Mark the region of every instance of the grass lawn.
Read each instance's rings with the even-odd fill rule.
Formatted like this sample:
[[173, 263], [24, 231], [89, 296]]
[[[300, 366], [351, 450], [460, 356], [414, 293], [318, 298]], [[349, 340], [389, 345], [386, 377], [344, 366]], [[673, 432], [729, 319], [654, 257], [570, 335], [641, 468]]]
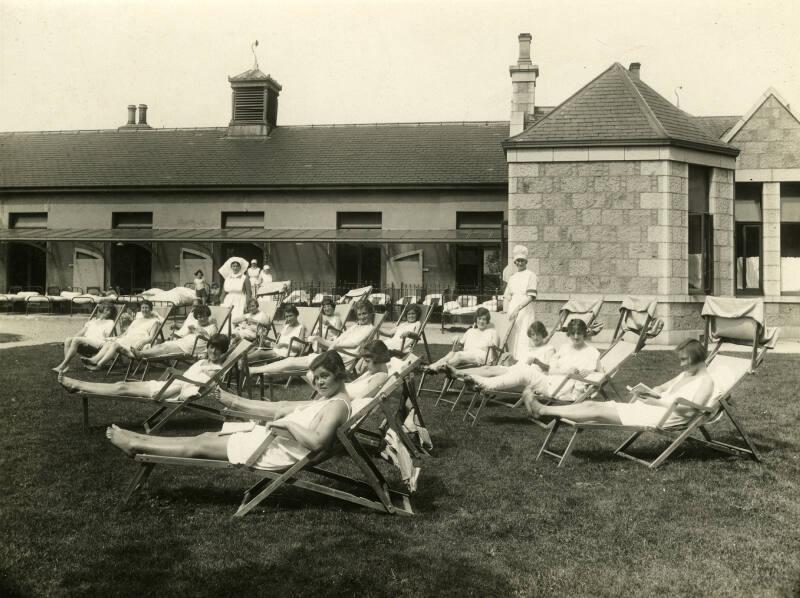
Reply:
[[[656, 472], [609, 454], [624, 435], [605, 432], [582, 436], [571, 461], [560, 470], [550, 461], [533, 461], [544, 434], [515, 411], [491, 407], [474, 429], [429, 398], [421, 401], [435, 445], [434, 457], [423, 460], [418, 492], [412, 498], [417, 517], [390, 517], [287, 488], [239, 521], [229, 519], [252, 478], [243, 472], [223, 473], [197, 469], [156, 468], [145, 490], [126, 509], [118, 505], [136, 466], [105, 439], [103, 423], [137, 427], [147, 413], [146, 405], [95, 401], [91, 406], [92, 431], [82, 433], [80, 402], [61, 392], [49, 367], [59, 360], [60, 346], [17, 348], [0, 352], [2, 494], [0, 498], [0, 596], [80, 595], [360, 595], [364, 596], [489, 595], [798, 595], [800, 591], [800, 429], [799, 372], [797, 355], [770, 355], [758, 374], [743, 382], [733, 404], [763, 455], [763, 464], [688, 445]], [[618, 386], [641, 380], [655, 384], [678, 371], [673, 353], [647, 352], [618, 377]], [[167, 431], [173, 435], [212, 430], [213, 422], [186, 416]], [[664, 443], [655, 439], [649, 446], [653, 452]]]

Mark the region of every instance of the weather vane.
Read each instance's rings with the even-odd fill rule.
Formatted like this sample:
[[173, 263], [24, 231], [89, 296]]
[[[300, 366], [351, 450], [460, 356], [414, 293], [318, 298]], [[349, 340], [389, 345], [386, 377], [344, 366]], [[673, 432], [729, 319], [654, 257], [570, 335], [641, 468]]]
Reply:
[[254, 58], [254, 70], [258, 70], [259, 68], [258, 61], [255, 48], [256, 49], [257, 48], [259, 44], [258, 40], [255, 40], [251, 45], [251, 50], [253, 54]]

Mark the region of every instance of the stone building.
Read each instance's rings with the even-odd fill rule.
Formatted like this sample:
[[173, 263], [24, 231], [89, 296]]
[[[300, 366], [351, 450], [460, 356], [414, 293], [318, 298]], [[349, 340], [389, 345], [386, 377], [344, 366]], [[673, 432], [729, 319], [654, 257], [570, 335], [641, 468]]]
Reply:
[[797, 298], [785, 295], [800, 289], [800, 268], [793, 270], [800, 259], [800, 196], [796, 182], [800, 177], [800, 124], [775, 92], [768, 93], [746, 117], [694, 117], [675, 107], [642, 80], [640, 64], [634, 63], [627, 69], [615, 63], [543, 117], [536, 112], [535, 89], [539, 69], [530, 60], [530, 36], [520, 35], [520, 60], [510, 68], [513, 88], [512, 109], [511, 137], [504, 142], [509, 169], [509, 245], [526, 244], [532, 256], [528, 267], [538, 273], [540, 293], [537, 308], [546, 320], [567, 297], [605, 297], [606, 320], [611, 320], [624, 294], [657, 295], [660, 301], [659, 314], [667, 323], [662, 342], [674, 342], [697, 333], [701, 323], [699, 312], [706, 295], [764, 294], [771, 323], [783, 326], [788, 334], [796, 334], [800, 319]]

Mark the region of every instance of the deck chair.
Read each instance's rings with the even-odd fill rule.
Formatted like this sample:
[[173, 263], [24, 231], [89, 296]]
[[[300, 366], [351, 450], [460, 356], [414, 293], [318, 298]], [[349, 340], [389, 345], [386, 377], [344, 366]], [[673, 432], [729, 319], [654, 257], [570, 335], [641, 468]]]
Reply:
[[[400, 378], [394, 377], [393, 384], [385, 385], [381, 392], [338, 428], [336, 432], [336, 441], [332, 447], [313, 451], [290, 467], [282, 471], [271, 471], [254, 467], [259, 458], [276, 437], [274, 431], [269, 433], [263, 443], [244, 464], [236, 465], [221, 460], [169, 457], [141, 454], [134, 458], [140, 465], [125, 495], [124, 502], [128, 502], [133, 494], [142, 487], [156, 465], [192, 466], [215, 469], [248, 471], [260, 477], [258, 482], [245, 491], [242, 502], [233, 517], [243, 517], [266, 498], [285, 485], [290, 485], [319, 494], [335, 498], [384, 513], [409, 515], [413, 513], [408, 494], [390, 489], [388, 482], [369, 456], [357, 437], [358, 427], [384, 402], [384, 397], [390, 395], [400, 383]], [[328, 469], [323, 469], [322, 465], [338, 456], [346, 457], [364, 475], [362, 480]], [[307, 474], [327, 478], [340, 484], [345, 483], [354, 487], [354, 491], [349, 492], [306, 479]]]
[[196, 400], [206, 396], [231, 367], [250, 349], [250, 342], [242, 341], [227, 356], [220, 370], [207, 382], [198, 386], [198, 396], [179, 402], [165, 402], [162, 398], [168, 387], [176, 381], [195, 382], [184, 377], [180, 371], [170, 368], [165, 371], [160, 379], [165, 383], [154, 398], [144, 398], [137, 396], [107, 396], [80, 392], [76, 393], [70, 393], [81, 399], [83, 410], [83, 427], [86, 432], [89, 427], [89, 400], [97, 399], [123, 400], [127, 402], [138, 402], [160, 406], [144, 423], [144, 430], [149, 433], [159, 429], [176, 413], [184, 409], [188, 409], [206, 414], [217, 419], [223, 419], [218, 416], [219, 410], [197, 404]]
[[[126, 374], [126, 380], [135, 378], [141, 368], [140, 380], [144, 380], [151, 366], [157, 364], [169, 364], [165, 367], [174, 368], [179, 362], [190, 363], [196, 361], [202, 357], [197, 349], [199, 337], [197, 338], [190, 353], [178, 352], [171, 354], [148, 358], [143, 358], [139, 360], [131, 359]], [[219, 333], [230, 336], [231, 330], [231, 318], [232, 306], [207, 306], [211, 312], [210, 318], [217, 322]], [[170, 340], [175, 338], [173, 335]]]
[[[172, 304], [166, 305], [153, 306], [153, 311], [159, 318], [159, 323], [155, 328], [153, 333], [145, 344], [154, 344], [160, 340], [165, 341], [164, 328], [172, 313], [173, 308]], [[105, 374], [107, 377], [121, 358], [121, 353], [118, 351], [114, 358], [111, 362]], [[129, 359], [129, 363], [125, 375], [128, 376], [130, 372], [131, 364], [137, 360]]]
[[363, 287], [349, 290], [349, 291], [339, 298], [338, 303], [355, 303], [363, 299], [367, 299], [372, 292], [373, 287], [370, 285]]
[[589, 333], [589, 337], [594, 336], [602, 330], [603, 323], [596, 321], [604, 301], [602, 297], [595, 299], [582, 300], [576, 299], [570, 299], [563, 305], [559, 311], [559, 319], [557, 323], [550, 332], [547, 338], [547, 342], [556, 348], [561, 345], [567, 342], [566, 332], [567, 326], [572, 319], [581, 319], [586, 323]]
[[[375, 314], [372, 331], [359, 346], [353, 350], [337, 349], [343, 359], [348, 372], [352, 374], [356, 367], [359, 357], [361, 349], [369, 342], [374, 339], [386, 315], [386, 314]], [[274, 378], [268, 377], [264, 374], [259, 374], [260, 393], [262, 398], [264, 397], [264, 385], [267, 384], [269, 400], [273, 400], [273, 382], [277, 379], [286, 379], [285, 386], [287, 389], [291, 381], [298, 378], [310, 384], [309, 380], [306, 376], [308, 370], [304, 367], [282, 373]], [[295, 344], [299, 344], [303, 347], [300, 354], [307, 354], [311, 348], [311, 344], [294, 338], [290, 344], [290, 351]]]
[[[733, 390], [743, 378], [752, 372], [750, 359], [728, 356], [715, 356], [708, 366], [708, 372], [714, 380], [716, 388], [716, 396], [705, 406], [695, 404], [688, 400], [680, 399], [666, 411], [664, 417], [656, 426], [650, 427], [592, 423], [578, 423], [562, 418], [554, 421], [537, 456], [537, 460], [544, 455], [556, 459], [560, 468], [573, 451], [577, 438], [581, 432], [594, 429], [619, 430], [633, 433], [613, 453], [642, 464], [652, 469], [661, 465], [688, 439], [718, 451], [736, 455], [747, 455], [757, 461], [761, 461], [756, 448], [740, 422], [735, 416], [730, 403], [730, 397]], [[651, 433], [670, 439], [670, 444], [655, 458], [647, 461], [628, 452], [632, 445], [646, 433]], [[725, 418], [731, 422], [744, 445], [737, 445], [717, 440], [712, 437], [710, 428]], [[687, 422], [678, 426], [666, 426], [667, 422], [674, 411], [675, 405], [693, 408], [696, 412]], [[565, 448], [560, 452], [553, 447], [553, 442], [558, 431], [563, 428], [572, 428], [572, 433]], [[696, 431], [702, 435], [702, 439], [692, 436]]]
[[[351, 302], [352, 303], [338, 304], [334, 305], [334, 315], [339, 317], [343, 327], [345, 326], [351, 314], [355, 304]], [[332, 339], [341, 334], [343, 328], [337, 330], [335, 327], [328, 325], [324, 331], [324, 337], [327, 339]], [[320, 328], [320, 332], [322, 332], [322, 328]]]
[[752, 347], [751, 354], [751, 368], [754, 372], [764, 359], [767, 351], [775, 347], [779, 334], [779, 329], [766, 327], [763, 301], [756, 299], [707, 297], [701, 313], [705, 323], [704, 345], [708, 351], [710, 343], [715, 343], [708, 356], [712, 359], [729, 345], [743, 345]]
[[[183, 411], [189, 411], [220, 420], [226, 419], [221, 413], [222, 409], [215, 401], [213, 405], [203, 404], [199, 402], [205, 398], [223, 381], [226, 376], [252, 348], [252, 342], [243, 340], [234, 347], [227, 355], [220, 369], [211, 379], [199, 386], [198, 392], [193, 396], [182, 401], [161, 401], [159, 406], [143, 423], [144, 430], [149, 434], [159, 430], [174, 416]], [[193, 382], [183, 377], [181, 372], [170, 368], [167, 372], [167, 377], [165, 385], [154, 399], [158, 402], [171, 383], [176, 381]]]
[[[424, 393], [433, 393], [437, 395], [435, 406], [442, 402], [451, 405], [451, 413], [462, 397], [466, 389], [466, 385], [446, 377], [440, 387], [425, 387], [424, 384], [428, 373], [423, 371], [417, 393], [420, 397]], [[492, 324], [495, 328], [500, 342], [499, 347], [488, 347], [483, 365], [493, 365], [497, 363], [504, 351], [513, 326], [506, 313], [499, 313], [492, 314]], [[450, 351], [455, 351], [459, 340], [455, 339]], [[449, 398], [448, 394], [456, 394], [455, 399]]]
[[[430, 363], [432, 360], [426, 335], [425, 334], [425, 328], [433, 311], [433, 306], [429, 305], [418, 305], [421, 311], [419, 320], [420, 324], [419, 332], [412, 337], [408, 337], [404, 338], [400, 350], [403, 355], [406, 356], [412, 353], [420, 340], [422, 340], [428, 362]], [[403, 308], [395, 324], [403, 322], [410, 304], [405, 304]]]

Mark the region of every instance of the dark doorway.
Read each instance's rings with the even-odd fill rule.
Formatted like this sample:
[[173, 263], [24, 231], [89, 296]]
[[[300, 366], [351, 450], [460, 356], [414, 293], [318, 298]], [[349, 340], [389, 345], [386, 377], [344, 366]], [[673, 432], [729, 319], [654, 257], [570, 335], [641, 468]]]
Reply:
[[221, 247], [221, 261], [218, 265], [218, 267], [232, 257], [239, 257], [244, 259], [249, 263], [251, 260], [256, 259], [260, 267], [264, 267], [264, 251], [257, 246], [251, 243], [223, 243]]
[[8, 287], [21, 287], [26, 290], [35, 290], [43, 293], [46, 285], [46, 250], [42, 247], [22, 243], [10, 242], [8, 249]]
[[475, 246], [461, 246], [456, 248], [456, 291], [478, 291], [481, 283], [482, 255], [482, 248]]
[[382, 260], [380, 247], [366, 246], [351, 244], [338, 244], [337, 249], [337, 286], [348, 287], [354, 287], [370, 285], [379, 288], [381, 280], [381, 264]]
[[136, 293], [151, 287], [151, 270], [152, 258], [149, 250], [139, 245], [124, 243], [119, 243], [111, 245], [110, 278], [112, 287], [116, 287], [124, 294]]
[[762, 224], [758, 222], [736, 222], [735, 229], [736, 286], [737, 294], [762, 294], [762, 265], [761, 261], [762, 247]]

